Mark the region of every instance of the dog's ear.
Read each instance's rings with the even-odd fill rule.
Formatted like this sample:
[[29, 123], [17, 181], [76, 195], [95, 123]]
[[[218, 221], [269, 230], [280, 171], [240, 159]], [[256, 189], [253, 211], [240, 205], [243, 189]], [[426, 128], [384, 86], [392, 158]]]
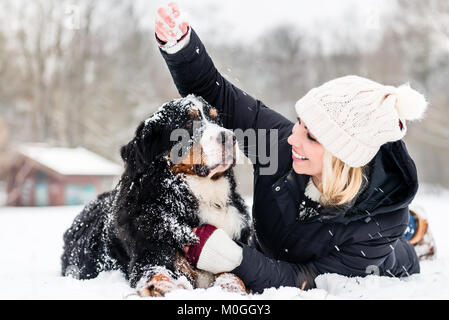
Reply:
[[133, 165], [136, 161], [137, 150], [136, 146], [138, 142], [140, 139], [141, 134], [144, 123], [141, 123], [136, 130], [134, 138], [125, 145], [120, 148], [120, 153], [123, 160], [128, 166]]
[[147, 122], [149, 123], [142, 122], [137, 129], [134, 138], [127, 144], [121, 147], [120, 151], [122, 159], [128, 166], [132, 166], [136, 168], [145, 168], [153, 162], [158, 157], [170, 150], [171, 145], [170, 138], [170, 128], [156, 122]]
[[124, 145], [120, 148], [120, 152], [122, 160], [126, 163], [129, 163], [132, 153], [132, 147], [133, 143], [132, 143], [134, 139], [133, 140], [128, 143], [129, 144]]

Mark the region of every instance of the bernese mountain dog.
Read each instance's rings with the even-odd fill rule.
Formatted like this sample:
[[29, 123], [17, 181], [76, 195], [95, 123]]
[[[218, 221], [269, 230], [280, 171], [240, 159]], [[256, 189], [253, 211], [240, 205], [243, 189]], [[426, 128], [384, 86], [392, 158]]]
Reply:
[[[184, 275], [193, 288], [207, 287], [216, 282], [216, 277], [191, 267], [184, 256], [183, 249], [186, 245], [196, 243], [198, 239], [192, 229], [203, 224], [211, 224], [226, 231], [232, 239], [248, 244], [253, 236], [248, 210], [241, 196], [237, 193], [233, 169], [236, 162], [238, 144], [232, 131], [223, 128], [217, 110], [200, 97], [190, 95], [184, 98], [173, 100], [163, 105], [148, 119], [140, 123], [132, 140], [120, 149], [125, 168], [120, 180], [113, 190], [102, 194], [85, 206], [64, 235], [64, 251], [62, 257], [62, 276], [70, 275], [79, 279], [90, 279], [107, 270], [121, 270], [129, 281], [132, 288], [137, 288], [140, 294], [154, 296], [163, 295], [178, 285], [175, 281]], [[174, 137], [177, 132], [182, 134]]]

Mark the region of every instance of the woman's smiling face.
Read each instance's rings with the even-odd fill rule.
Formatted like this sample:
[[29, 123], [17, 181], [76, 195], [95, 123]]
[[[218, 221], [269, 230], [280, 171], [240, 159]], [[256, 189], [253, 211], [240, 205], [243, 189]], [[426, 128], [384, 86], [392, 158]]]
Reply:
[[301, 174], [306, 174], [315, 177], [315, 182], [321, 180], [321, 175], [323, 164], [323, 157], [325, 149], [318, 141], [308, 130], [304, 123], [298, 117], [298, 122], [293, 126], [292, 132], [287, 141], [292, 147], [293, 168], [296, 173]]

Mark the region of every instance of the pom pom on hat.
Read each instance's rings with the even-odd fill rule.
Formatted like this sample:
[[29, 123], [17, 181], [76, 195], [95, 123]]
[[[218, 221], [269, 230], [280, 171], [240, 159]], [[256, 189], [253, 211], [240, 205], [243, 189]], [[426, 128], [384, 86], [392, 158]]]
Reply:
[[428, 103], [423, 95], [410, 87], [408, 83], [398, 87], [396, 95], [397, 95], [397, 101], [395, 106], [399, 114], [399, 118], [412, 121], [422, 119], [427, 108]]

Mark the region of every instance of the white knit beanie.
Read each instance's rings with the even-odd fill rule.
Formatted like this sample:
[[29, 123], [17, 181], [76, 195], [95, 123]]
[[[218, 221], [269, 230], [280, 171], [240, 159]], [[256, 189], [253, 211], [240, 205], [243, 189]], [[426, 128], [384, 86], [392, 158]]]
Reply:
[[422, 119], [427, 106], [426, 98], [407, 84], [397, 87], [383, 85], [362, 77], [352, 75], [335, 79], [309, 91], [306, 95], [297, 101], [295, 108], [298, 115], [310, 132], [315, 136], [325, 149], [351, 167], [359, 167], [367, 164], [373, 158], [384, 143], [402, 139], [407, 131], [406, 120], [417, 120]]

